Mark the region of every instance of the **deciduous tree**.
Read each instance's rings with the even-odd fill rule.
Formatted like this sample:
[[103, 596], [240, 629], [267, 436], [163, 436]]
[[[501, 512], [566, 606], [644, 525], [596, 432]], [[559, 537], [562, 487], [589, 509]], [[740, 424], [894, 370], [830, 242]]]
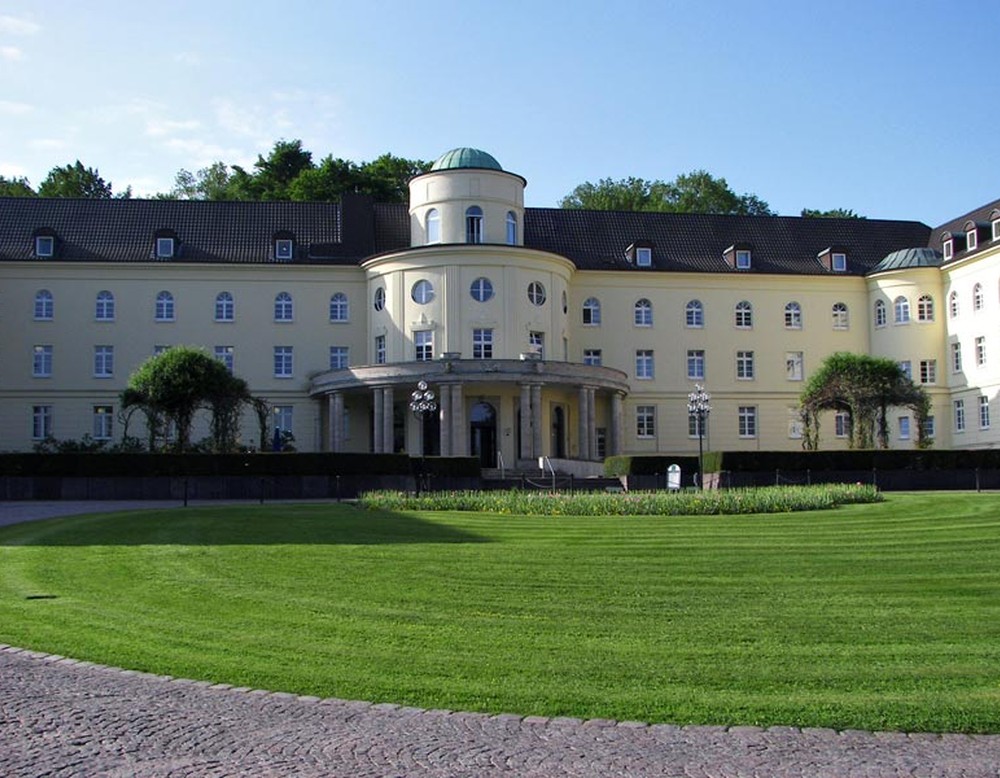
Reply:
[[55, 197], [101, 199], [109, 199], [113, 197], [112, 184], [103, 179], [96, 168], [84, 167], [78, 159], [74, 164], [53, 168], [39, 186], [38, 195], [42, 197]]

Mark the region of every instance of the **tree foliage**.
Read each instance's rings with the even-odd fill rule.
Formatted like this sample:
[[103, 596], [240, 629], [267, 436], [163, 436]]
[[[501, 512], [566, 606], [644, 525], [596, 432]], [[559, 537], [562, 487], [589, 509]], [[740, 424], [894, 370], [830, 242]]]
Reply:
[[896, 362], [890, 359], [838, 351], [827, 358], [809, 380], [800, 398], [800, 408], [806, 431], [804, 445], [807, 449], [817, 450], [819, 443], [819, 417], [822, 412], [832, 410], [847, 412], [850, 423], [849, 445], [853, 448], [873, 448], [877, 440], [879, 448], [889, 448], [888, 409], [892, 407], [908, 407], [914, 411], [918, 447], [925, 447], [930, 444], [924, 437], [925, 423], [929, 410], [929, 399], [923, 388], [915, 385]]
[[190, 432], [196, 412], [204, 407], [210, 410], [213, 447], [218, 452], [231, 451], [236, 444], [240, 415], [243, 406], [252, 401], [246, 381], [231, 374], [221, 362], [198, 349], [187, 347], [173, 347], [148, 359], [133, 372], [119, 400], [124, 411], [139, 410], [146, 416], [150, 450], [156, 450], [168, 424], [172, 422], [176, 430], [175, 448], [180, 452], [190, 448]]
[[851, 209], [838, 208], [826, 210], [803, 208], [800, 214], [803, 218], [829, 218], [852, 219], [866, 219], [867, 217], [859, 215]]
[[42, 197], [54, 197], [100, 199], [109, 199], [113, 197], [112, 184], [103, 179], [96, 168], [85, 168], [78, 159], [74, 164], [68, 164], [62, 167], [53, 168], [39, 186], [38, 195]]
[[724, 178], [716, 178], [703, 169], [679, 176], [671, 182], [630, 177], [619, 180], [609, 178], [601, 179], [595, 184], [588, 181], [578, 186], [567, 196], [560, 201], [560, 207], [572, 209], [640, 211], [656, 212], [749, 215], [774, 215], [767, 203], [754, 194], [735, 194]]
[[35, 191], [31, 187], [27, 178], [21, 177], [17, 177], [7, 178], [0, 175], [0, 196], [15, 197], [33, 197], [37, 196]]

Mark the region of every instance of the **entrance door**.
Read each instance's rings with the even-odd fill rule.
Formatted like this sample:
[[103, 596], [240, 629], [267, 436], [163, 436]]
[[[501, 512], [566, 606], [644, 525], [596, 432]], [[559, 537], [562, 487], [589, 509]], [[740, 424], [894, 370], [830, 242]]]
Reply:
[[496, 467], [496, 447], [497, 443], [496, 422], [496, 409], [488, 402], [478, 402], [471, 410], [470, 437], [470, 455], [478, 457], [482, 467]]
[[566, 458], [565, 453], [566, 428], [565, 415], [565, 410], [563, 406], [555, 406], [553, 409], [552, 434], [551, 446], [552, 456], [557, 459], [562, 459]]

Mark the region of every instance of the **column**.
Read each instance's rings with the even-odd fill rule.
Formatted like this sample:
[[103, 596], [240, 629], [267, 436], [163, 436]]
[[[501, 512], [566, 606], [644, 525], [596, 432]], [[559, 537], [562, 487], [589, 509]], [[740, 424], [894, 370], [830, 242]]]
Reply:
[[587, 426], [588, 453], [587, 458], [591, 460], [597, 460], [596, 429], [596, 389], [593, 387], [587, 387], [587, 418], [586, 422]]
[[587, 387], [581, 386], [578, 390], [578, 455], [581, 460], [587, 460], [592, 459], [590, 441], [590, 429], [588, 426], [588, 401], [589, 397]]
[[451, 433], [451, 385], [439, 385], [440, 423], [440, 452], [441, 456], [452, 456]]
[[394, 420], [393, 397], [393, 387], [385, 387], [383, 390], [383, 453], [393, 453], [394, 449]]
[[344, 429], [343, 425], [344, 403], [343, 393], [335, 392], [328, 395], [329, 429], [329, 450], [333, 452], [341, 452], [343, 448]]
[[531, 386], [531, 413], [533, 457], [536, 458], [543, 455], [542, 421], [541, 385], [536, 384]]
[[611, 448], [610, 455], [620, 455], [623, 449], [623, 425], [624, 421], [623, 408], [623, 395], [618, 392], [613, 392], [611, 399]]
[[520, 387], [520, 449], [518, 453], [520, 459], [529, 459], [533, 458], [533, 453], [531, 447], [531, 409], [530, 386], [523, 383]]
[[452, 445], [452, 456], [468, 456], [467, 432], [465, 420], [463, 388], [461, 384], [455, 384], [451, 386], [452, 396], [452, 417], [451, 421]]
[[374, 453], [383, 453], [383, 432], [384, 428], [383, 419], [383, 390], [380, 388], [374, 388], [372, 396], [373, 408], [374, 414], [373, 429], [372, 433], [373, 437], [372, 448]]

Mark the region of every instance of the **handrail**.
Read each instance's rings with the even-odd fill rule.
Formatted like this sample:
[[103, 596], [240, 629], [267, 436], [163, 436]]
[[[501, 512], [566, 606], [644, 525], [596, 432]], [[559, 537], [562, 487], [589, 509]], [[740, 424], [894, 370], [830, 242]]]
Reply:
[[544, 474], [545, 466], [546, 464], [551, 472], [552, 480], [552, 486], [553, 492], [556, 488], [556, 473], [554, 469], [548, 456], [540, 456], [541, 468]]
[[496, 453], [497, 453], [497, 461], [499, 466], [501, 479], [504, 479], [505, 475], [505, 465], [503, 456], [502, 451], [498, 449]]

